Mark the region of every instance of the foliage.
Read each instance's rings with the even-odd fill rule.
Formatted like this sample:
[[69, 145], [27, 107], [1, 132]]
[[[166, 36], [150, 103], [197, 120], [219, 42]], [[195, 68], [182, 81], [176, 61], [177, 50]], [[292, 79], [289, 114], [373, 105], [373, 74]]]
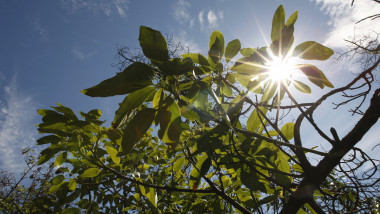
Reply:
[[0, 209], [1, 213], [51, 213], [52, 211], [50, 207], [55, 203], [56, 195], [48, 192], [48, 191], [51, 186], [50, 181], [53, 176], [53, 167], [52, 163], [49, 167], [40, 167], [36, 168], [36, 158], [31, 155], [26, 156], [30, 149], [24, 149], [23, 154], [28, 168], [23, 172], [21, 178], [18, 180], [14, 174], [5, 170], [1, 170], [0, 175]]
[[[52, 109], [38, 110], [43, 122], [38, 127], [39, 132], [47, 134], [38, 140], [38, 144], [49, 144], [41, 153], [38, 165], [53, 159], [56, 166], [60, 166], [51, 182], [49, 193], [56, 194], [58, 200], [51, 206], [63, 213], [79, 213], [83, 211], [98, 213], [154, 213], [158, 212], [173, 213], [227, 213], [276, 212], [283, 207], [284, 213], [321, 212], [317, 202], [324, 199], [326, 194], [340, 194], [327, 190], [326, 180], [336, 178], [331, 173], [345, 154], [351, 150], [357, 141], [345, 143], [345, 138], [330, 138], [319, 129], [312, 118], [313, 112], [328, 96], [346, 90], [351, 86], [336, 89], [312, 104], [298, 104], [290, 92], [292, 85], [301, 92], [311, 93], [311, 89], [302, 79], [278, 81], [270, 78], [268, 63], [274, 59], [286, 60], [292, 57], [307, 60], [326, 60], [335, 53], [330, 49], [313, 41], [304, 42], [294, 47], [294, 27], [299, 12], [293, 13], [286, 21], [284, 8], [280, 6], [274, 14], [271, 37], [272, 42], [269, 47], [253, 48], [241, 48], [241, 42], [236, 39], [226, 44], [223, 34], [217, 30], [211, 34], [208, 54], [187, 53], [179, 57], [170, 58], [167, 42], [160, 32], [144, 26], [140, 27], [139, 41], [143, 54], [150, 60], [146, 62], [133, 62], [117, 75], [83, 91], [86, 95], [94, 97], [105, 97], [117, 95], [126, 95], [116, 112], [111, 127], [105, 127], [100, 119], [101, 112], [95, 109], [86, 113], [80, 112], [80, 118], [69, 108], [60, 104]], [[299, 129], [303, 119], [308, 120], [320, 135], [334, 146], [327, 154], [314, 148], [304, 148], [301, 143]], [[310, 63], [294, 66], [312, 83], [321, 88], [333, 86], [320, 69]], [[279, 116], [283, 109], [298, 110], [302, 112], [295, 123]], [[312, 153], [322, 157], [320, 165], [312, 167], [305, 153]], [[281, 105], [286, 94], [295, 105], [289, 106]], [[349, 210], [343, 199], [337, 206], [343, 210]], [[376, 114], [376, 120], [364, 123], [375, 124], [379, 113], [373, 110], [367, 114]], [[363, 204], [355, 202], [353, 209], [365, 208]], [[261, 98], [255, 101], [250, 98], [254, 95]], [[375, 98], [373, 105], [378, 107], [379, 101]], [[359, 134], [365, 134], [367, 129], [360, 129]]]

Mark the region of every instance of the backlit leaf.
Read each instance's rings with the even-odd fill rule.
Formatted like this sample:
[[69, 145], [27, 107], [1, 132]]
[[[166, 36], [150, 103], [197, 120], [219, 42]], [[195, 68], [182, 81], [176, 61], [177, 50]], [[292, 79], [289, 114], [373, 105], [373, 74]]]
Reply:
[[[218, 31], [214, 31], [211, 35], [210, 37], [209, 46], [209, 53], [208, 51], [209, 58], [214, 65], [218, 63], [220, 61], [224, 54], [224, 37], [222, 33]], [[211, 61], [209, 60], [208, 60], [209, 62]]]
[[304, 64], [302, 65], [298, 65], [299, 69], [305, 74], [310, 81], [319, 87], [322, 88], [325, 86], [332, 88], [333, 88], [333, 86], [326, 77], [323, 73], [323, 72], [319, 70], [316, 66], [308, 64]]
[[239, 51], [241, 48], [241, 44], [239, 40], [237, 39], [236, 39], [229, 42], [226, 47], [225, 54], [225, 58], [227, 63], [235, 56], [239, 53]]
[[156, 113], [156, 109], [146, 108], [141, 110], [140, 110], [127, 125], [124, 131], [124, 136], [123, 134], [120, 150], [121, 153], [126, 153], [126, 154], [130, 153], [135, 145], [143, 136], [147, 131], [152, 124]]
[[100, 173], [100, 169], [98, 168], [91, 168], [86, 170], [83, 172], [84, 173], [80, 175], [80, 177], [85, 178], [90, 178], [95, 177]]
[[120, 157], [117, 156], [117, 152], [118, 153], [116, 149], [112, 147], [108, 146], [104, 147], [106, 148], [106, 151], [109, 155], [114, 163], [119, 164], [120, 162]]
[[303, 59], [312, 60], [325, 60], [329, 58], [334, 54], [333, 50], [318, 43], [313, 41], [307, 41], [296, 46], [292, 55]]
[[300, 91], [304, 93], [309, 93], [310, 95], [311, 91], [311, 90], [309, 86], [299, 81], [295, 80], [293, 80], [295, 88]]
[[121, 103], [119, 108], [115, 113], [115, 117], [113, 123], [113, 127], [116, 128], [122, 125], [124, 120], [128, 117], [132, 110], [138, 107], [148, 100], [148, 98], [152, 97], [156, 91], [155, 92], [155, 87], [146, 87], [142, 89], [141, 89], [130, 94], [126, 96], [122, 103]]
[[288, 140], [292, 139], [294, 136], [294, 125], [296, 124], [289, 122], [291, 123], [286, 123], [281, 129], [281, 131], [286, 138]]
[[275, 13], [272, 21], [272, 25], [271, 38], [272, 42], [276, 40], [280, 37], [280, 32], [281, 34], [282, 29], [285, 25], [285, 13], [284, 9], [282, 5], [280, 5], [277, 9]]

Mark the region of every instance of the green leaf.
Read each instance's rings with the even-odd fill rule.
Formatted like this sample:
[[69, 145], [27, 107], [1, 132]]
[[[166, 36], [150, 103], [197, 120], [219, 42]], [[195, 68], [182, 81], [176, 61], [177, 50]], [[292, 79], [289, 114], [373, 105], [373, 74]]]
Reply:
[[[209, 53], [208, 51], [209, 59], [215, 64], [217, 64], [222, 58], [224, 54], [224, 37], [222, 33], [218, 31], [214, 31], [211, 35], [210, 37], [209, 48]], [[210, 60], [209, 61], [210, 63]]]
[[287, 140], [289, 140], [293, 138], [294, 136], [294, 126], [295, 124], [291, 122], [290, 123], [286, 123], [281, 129], [282, 134], [284, 135]]
[[272, 21], [272, 25], [271, 38], [272, 42], [273, 42], [279, 38], [282, 30], [285, 25], [285, 13], [284, 9], [282, 5], [280, 5], [277, 9], [275, 13]]
[[163, 142], [166, 143], [175, 144], [179, 142], [179, 137], [181, 133], [181, 116], [180, 109], [176, 102], [170, 97], [167, 97], [166, 101], [165, 99], [165, 103], [159, 110], [159, 111], [157, 115], [160, 125], [160, 130], [158, 131], [158, 135]]
[[85, 170], [80, 176], [80, 177], [85, 178], [90, 178], [95, 177], [100, 173], [100, 169], [98, 168], [92, 168]]
[[159, 68], [162, 73], [168, 76], [177, 75], [182, 75], [193, 71], [193, 67], [194, 67], [191, 61], [192, 60], [185, 59], [183, 60], [179, 58], [176, 58], [165, 61], [165, 62], [158, 65]]
[[61, 212], [61, 214], [78, 214], [80, 213], [80, 209], [78, 208], [65, 208], [67, 209], [63, 209]]
[[257, 80], [251, 80], [252, 76], [243, 74], [235, 73], [233, 75], [243, 87], [244, 87], [255, 93], [260, 94], [262, 93], [262, 89]]
[[118, 154], [117, 150], [112, 147], [108, 146], [104, 147], [106, 148], [106, 151], [109, 155], [114, 163], [119, 164], [120, 164], [120, 157], [117, 156], [117, 152]]
[[306, 93], [310, 94], [311, 92], [311, 90], [309, 86], [299, 81], [295, 80], [293, 80], [294, 85], [296, 89], [304, 93]]
[[70, 179], [69, 184], [68, 182], [68, 187], [69, 191], [74, 191], [75, 190], [77, 186], [77, 182], [73, 179]]
[[193, 62], [194, 63], [195, 63], [206, 66], [210, 66], [206, 57], [200, 54], [194, 53], [186, 53], [188, 54], [184, 54], [183, 53], [182, 58], [187, 59], [185, 58], [190, 58]]
[[121, 153], [124, 153], [129, 154], [132, 150], [136, 143], [140, 140], [150, 127], [151, 126], [155, 116], [157, 110], [149, 108], [146, 108], [141, 110], [135, 115], [131, 121], [129, 121], [124, 131], [124, 136], [123, 134], [120, 150]]
[[236, 80], [233, 74], [232, 73], [228, 73], [225, 78], [226, 78], [229, 83], [233, 84], [237, 81]]
[[181, 171], [183, 166], [185, 162], [185, 157], [182, 157], [178, 159], [174, 162], [173, 167], [173, 171], [178, 172], [180, 172]]
[[255, 48], [244, 48], [240, 50], [240, 53], [245, 57], [250, 57], [258, 50]]
[[239, 40], [237, 39], [236, 39], [229, 42], [226, 47], [225, 54], [225, 59], [227, 63], [235, 56], [239, 53], [239, 51], [241, 48], [241, 44]]
[[164, 62], [169, 59], [168, 53], [168, 49], [166, 41], [162, 34], [160, 32], [148, 27], [142, 26], [140, 26], [139, 42], [145, 56], [151, 60], [153, 62]]
[[51, 180], [51, 184], [53, 185], [57, 185], [63, 182], [65, 178], [63, 175], [59, 175], [55, 177]]
[[156, 208], [157, 208], [157, 206], [158, 198], [154, 188], [145, 187], [140, 185], [139, 188], [140, 186], [140, 190], [142, 194], [142, 195], [146, 196], [151, 204]]
[[195, 166], [192, 170], [190, 176], [189, 186], [195, 191], [197, 188], [199, 184], [201, 179], [208, 171], [211, 165], [211, 158], [208, 157], [206, 153], [202, 153], [202, 154], [198, 159]]
[[333, 86], [326, 77], [323, 73], [323, 72], [319, 70], [316, 66], [308, 64], [302, 64], [304, 65], [299, 65], [297, 66], [307, 77], [310, 81], [319, 87], [322, 88], [325, 86], [332, 88], [333, 88]]
[[142, 89], [141, 89], [130, 94], [126, 96], [122, 103], [121, 103], [119, 108], [115, 113], [115, 117], [113, 121], [113, 127], [116, 128], [120, 127], [125, 121], [129, 116], [132, 111], [140, 106], [151, 97], [153, 96], [156, 91], [155, 92], [155, 87], [146, 87]]
[[153, 84], [151, 78], [153, 77], [153, 73], [152, 68], [145, 64], [139, 62], [135, 62], [129, 66], [122, 72], [118, 73], [113, 77], [108, 79], [101, 82], [97, 85], [87, 89], [81, 91], [85, 94], [92, 97], [106, 97], [110, 96], [127, 94], [136, 91], [145, 87]]
[[240, 174], [240, 179], [242, 183], [243, 184], [252, 191], [256, 191], [259, 190], [262, 192], [266, 192], [266, 189], [264, 183], [260, 182], [261, 178], [256, 171], [253, 170], [247, 167], [246, 169], [240, 169], [242, 170]]
[[262, 67], [264, 66], [259, 63], [251, 62], [247, 63], [242, 63], [236, 65], [236, 64], [232, 67], [230, 69], [240, 74], [251, 75], [250, 79], [251, 78], [255, 76], [261, 74], [264, 68]]
[[50, 135], [42, 137], [41, 138], [37, 140], [37, 145], [41, 145], [50, 143], [53, 144], [58, 143], [61, 139], [61, 138], [55, 135]]
[[61, 150], [55, 149], [51, 149], [50, 147], [48, 148], [47, 148], [40, 153], [41, 155], [37, 163], [37, 165], [41, 165], [48, 161], [53, 157], [54, 157], [54, 155], [58, 153]]
[[62, 105], [63, 104], [58, 103], [57, 105], [59, 106], [55, 107], [51, 107], [54, 109], [58, 112], [63, 113], [65, 117], [70, 119], [73, 120], [78, 120], [78, 119], [75, 114], [72, 110], [73, 109], [71, 109], [67, 107]]
[[54, 162], [54, 167], [58, 167], [62, 165], [62, 163], [66, 160], [67, 156], [67, 152], [64, 152], [62, 153], [58, 156]]
[[293, 54], [293, 56], [308, 60], [325, 60], [329, 58], [334, 54], [333, 50], [318, 43], [313, 41], [307, 41], [305, 42], [300, 44], [295, 47]]
[[288, 26], [294, 25], [297, 20], [298, 16], [298, 11], [295, 11], [288, 19], [285, 25], [285, 26], [289, 27]]

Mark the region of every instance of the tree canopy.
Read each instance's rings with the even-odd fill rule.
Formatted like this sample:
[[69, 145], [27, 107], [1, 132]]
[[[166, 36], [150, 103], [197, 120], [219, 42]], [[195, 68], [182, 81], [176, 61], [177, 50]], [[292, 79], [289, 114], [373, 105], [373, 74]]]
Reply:
[[[51, 179], [50, 193], [56, 195], [55, 199], [46, 197], [41, 199], [43, 212], [77, 213], [84, 211], [91, 213], [254, 213], [278, 212], [285, 213], [310, 213], [369, 211], [378, 209], [379, 199], [377, 194], [368, 189], [376, 187], [376, 183], [357, 183], [361, 180], [340, 164], [349, 162], [345, 158], [352, 150], [356, 154], [351, 163], [365, 153], [355, 146], [380, 117], [380, 89], [376, 90], [366, 111], [362, 112], [362, 117], [346, 136], [339, 137], [333, 127], [330, 134], [324, 132], [315, 122], [313, 113], [328, 98], [335, 94], [372, 85], [368, 78], [379, 63], [379, 59], [345, 86], [333, 89], [312, 103], [303, 103], [296, 100], [291, 92], [295, 89], [308, 94], [313, 93], [308, 85], [313, 84], [322, 89], [334, 87], [324, 73], [312, 63], [294, 64], [294, 59], [311, 60], [327, 60], [334, 54], [333, 50], [314, 41], [307, 41], [294, 45], [294, 30], [298, 15], [297, 10], [286, 19], [284, 8], [280, 5], [273, 16], [270, 45], [261, 48], [242, 47], [238, 38], [226, 43], [222, 32], [214, 31], [211, 35], [207, 54], [185, 53], [177, 57], [173, 56], [165, 38], [159, 31], [145, 26], [140, 27], [139, 42], [143, 54], [148, 60], [130, 60], [125, 69], [116, 75], [82, 91], [85, 95], [93, 97], [107, 97], [117, 95], [126, 95], [116, 112], [110, 127], [106, 127], [101, 119], [101, 111], [96, 109], [76, 114], [68, 107], [62, 105], [37, 111], [43, 117], [37, 131], [44, 134], [36, 143], [46, 146], [38, 160], [39, 165], [52, 161], [56, 167], [55, 177]], [[306, 120], [331, 147], [329, 151], [305, 147], [301, 138], [301, 124]], [[311, 163], [308, 154], [317, 155], [319, 159], [316, 165]], [[348, 185], [341, 180], [345, 175], [356, 185]], [[286, 115], [291, 111], [296, 119]]]

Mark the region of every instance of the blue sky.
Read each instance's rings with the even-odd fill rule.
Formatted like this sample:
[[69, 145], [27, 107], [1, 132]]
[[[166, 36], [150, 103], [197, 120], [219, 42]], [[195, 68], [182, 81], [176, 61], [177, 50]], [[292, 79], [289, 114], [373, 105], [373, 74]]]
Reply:
[[[118, 70], [110, 65], [115, 62], [116, 46], [138, 47], [138, 34], [140, 24], [159, 30], [164, 34], [173, 35], [174, 40], [190, 47], [193, 51], [206, 53], [211, 32], [217, 29], [223, 33], [227, 42], [236, 38], [240, 39], [244, 47], [252, 47], [265, 46], [265, 40], [270, 39], [271, 22], [274, 11], [282, 3], [288, 16], [296, 10], [300, 12], [295, 31], [296, 44], [308, 40], [313, 40], [327, 45], [337, 51], [342, 50], [346, 44], [342, 41], [353, 35], [354, 27], [359, 34], [369, 33], [368, 29], [377, 29], [370, 21], [354, 26], [354, 22], [364, 17], [363, 11], [373, 14], [379, 11], [365, 0], [359, 1], [352, 9], [346, 0], [293, 0], [289, 1], [245, 0], [216, 0], [212, 1], [188, 0], [142, 0], [138, 1], [126, 0], [37, 0], [33, 1], [21, 0], [0, 0], [0, 154], [0, 168], [19, 170], [23, 168], [21, 153], [21, 148], [34, 146], [38, 134], [34, 125], [39, 123], [40, 119], [36, 112], [40, 108], [47, 108], [59, 102], [72, 108], [77, 112], [97, 108], [103, 111], [103, 119], [112, 120], [113, 114], [123, 97], [101, 98], [91, 98], [84, 95], [79, 91], [114, 75]], [[358, 66], [332, 60], [319, 64], [334, 86], [341, 86], [352, 77], [350, 72], [358, 71]], [[355, 124], [355, 118], [347, 120], [347, 109], [342, 108], [334, 121], [326, 129], [334, 125], [342, 127], [339, 131], [342, 135], [348, 131], [350, 126]], [[314, 95], [307, 97], [300, 95], [300, 99], [315, 100], [318, 96], [329, 91], [312, 88]], [[326, 123], [327, 113], [322, 111], [321, 124]], [[376, 141], [375, 135], [370, 133], [369, 140], [373, 146]], [[310, 144], [321, 144], [316, 140], [312, 140]]]

